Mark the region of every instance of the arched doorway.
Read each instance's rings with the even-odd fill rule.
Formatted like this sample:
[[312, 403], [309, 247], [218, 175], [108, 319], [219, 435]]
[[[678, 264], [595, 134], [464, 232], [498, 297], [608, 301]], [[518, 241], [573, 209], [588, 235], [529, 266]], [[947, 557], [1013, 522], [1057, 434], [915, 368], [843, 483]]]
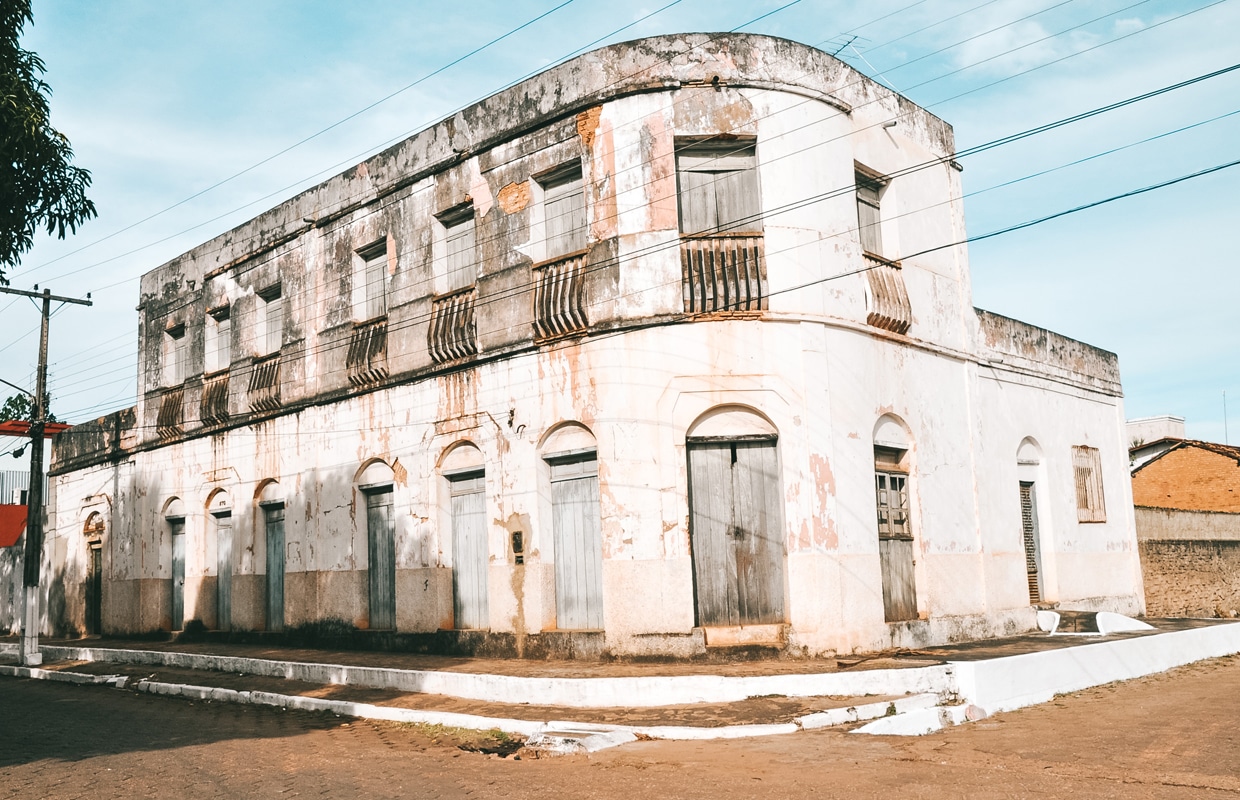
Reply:
[[1037, 442], [1027, 436], [1020, 444], [1017, 454], [1022, 540], [1025, 559], [1028, 594], [1031, 606], [1042, 602], [1046, 595], [1040, 529], [1037, 510], [1037, 486], [1041, 463], [1041, 454]]
[[485, 511], [485, 474], [482, 452], [474, 445], [464, 441], [451, 448], [441, 461], [440, 472], [448, 484], [452, 538], [453, 597], [455, 627], [459, 629], [489, 629], [489, 550]]
[[558, 427], [547, 436], [542, 446], [550, 482], [556, 603], [556, 627], [565, 630], [602, 630], [604, 626], [603, 608], [602, 556], [597, 453], [595, 436], [581, 424], [569, 423]]
[[877, 524], [885, 622], [913, 621], [918, 618], [915, 573], [915, 548], [909, 496], [911, 437], [905, 423], [893, 415], [884, 415], [876, 424], [873, 436]]
[[212, 493], [207, 503], [207, 510], [214, 533], [217, 559], [216, 582], [216, 609], [217, 629], [223, 631], [231, 630], [231, 606], [234, 568], [233, 548], [234, 536], [231, 498], [225, 490], [219, 489]]
[[777, 431], [769, 421], [748, 408], [723, 406], [706, 413], [690, 428], [687, 436], [690, 539], [694, 572], [697, 624], [703, 626], [742, 626], [784, 622], [784, 569], [786, 554], [777, 453]]
[[169, 605], [171, 630], [182, 630], [184, 623], [184, 594], [186, 549], [185, 540], [185, 506], [179, 498], [174, 497], [165, 502], [163, 514], [170, 541], [171, 557], [171, 575]]
[[371, 629], [388, 630], [396, 628], [395, 550], [394, 473], [391, 467], [382, 461], [376, 459], [367, 464], [360, 472], [356, 480], [357, 487], [365, 497], [368, 551], [368, 624]]
[[89, 515], [83, 530], [86, 546], [85, 612], [85, 627], [87, 635], [97, 635], [102, 633], [102, 541], [105, 530], [104, 517], [98, 512], [94, 512]]
[[283, 631], [285, 624], [285, 601], [284, 594], [285, 572], [285, 501], [282, 488], [278, 482], [271, 480], [263, 484], [256, 498], [260, 510], [265, 542], [265, 626], [267, 631]]

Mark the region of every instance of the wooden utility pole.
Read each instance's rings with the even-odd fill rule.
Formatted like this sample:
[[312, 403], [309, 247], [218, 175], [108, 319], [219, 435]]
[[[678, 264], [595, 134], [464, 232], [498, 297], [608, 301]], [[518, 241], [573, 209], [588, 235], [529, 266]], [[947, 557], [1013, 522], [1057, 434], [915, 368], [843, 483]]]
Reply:
[[20, 663], [26, 666], [37, 666], [43, 662], [37, 641], [40, 625], [39, 589], [43, 534], [43, 475], [44, 433], [46, 421], [46, 382], [49, 323], [52, 301], [92, 306], [88, 295], [86, 300], [52, 295], [49, 289], [33, 292], [0, 286], [0, 292], [41, 299], [41, 329], [38, 366], [30, 431], [31, 440], [30, 485], [27, 496], [28, 506], [24, 560], [24, 603], [20, 650]]

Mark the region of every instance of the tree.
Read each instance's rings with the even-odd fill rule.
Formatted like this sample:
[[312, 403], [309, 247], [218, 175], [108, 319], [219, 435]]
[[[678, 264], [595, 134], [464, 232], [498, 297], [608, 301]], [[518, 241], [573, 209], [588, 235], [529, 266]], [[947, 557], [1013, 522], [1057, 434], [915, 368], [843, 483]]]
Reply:
[[17, 266], [22, 255], [33, 245], [35, 232], [41, 227], [62, 239], [87, 220], [97, 215], [95, 205], [84, 193], [91, 183], [90, 172], [72, 164], [73, 153], [68, 139], [50, 125], [49, 109], [50, 87], [41, 77], [46, 68], [37, 54], [21, 49], [18, 39], [24, 25], [32, 21], [31, 0], [3, 0], [0, 4], [0, 285], [8, 285], [4, 270]]
[[[0, 422], [13, 420], [32, 421], [34, 412], [32, 398], [25, 394], [16, 394], [9, 397], [0, 408]], [[45, 396], [46, 421], [57, 422], [56, 417], [50, 412], [50, 394]]]

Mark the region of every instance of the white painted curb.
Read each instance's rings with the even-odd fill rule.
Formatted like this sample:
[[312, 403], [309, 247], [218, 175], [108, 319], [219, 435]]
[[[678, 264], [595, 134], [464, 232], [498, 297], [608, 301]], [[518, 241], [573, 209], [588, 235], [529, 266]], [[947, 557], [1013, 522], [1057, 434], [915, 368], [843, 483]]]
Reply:
[[954, 675], [949, 665], [902, 669], [753, 676], [725, 676], [711, 675], [598, 678], [542, 678], [489, 674], [365, 667], [159, 651], [44, 646], [40, 650], [50, 659], [165, 666], [285, 678], [320, 684], [383, 688], [512, 705], [529, 704], [580, 708], [637, 707], [738, 702], [752, 697], [772, 695], [785, 697], [950, 694], [955, 690]]
[[82, 685], [101, 684], [110, 684], [123, 688], [128, 678], [116, 675], [95, 675], [65, 671], [7, 665], [0, 665], [0, 675]]

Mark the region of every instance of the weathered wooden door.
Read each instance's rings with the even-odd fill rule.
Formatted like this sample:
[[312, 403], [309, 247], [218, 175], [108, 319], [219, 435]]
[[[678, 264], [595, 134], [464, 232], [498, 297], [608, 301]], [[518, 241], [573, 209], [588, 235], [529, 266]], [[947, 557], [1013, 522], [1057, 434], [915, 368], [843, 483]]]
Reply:
[[1038, 604], [1042, 598], [1042, 583], [1040, 557], [1040, 547], [1034, 483], [1021, 481], [1020, 486], [1020, 499], [1023, 542], [1025, 554], [1028, 592], [1031, 604]]
[[453, 545], [453, 578], [455, 626], [459, 629], [485, 629], [489, 627], [488, 588], [487, 590], [489, 555], [486, 532], [485, 513], [484, 473], [476, 472], [450, 477]]
[[172, 630], [182, 630], [184, 623], [184, 593], [185, 571], [185, 523], [183, 518], [169, 520], [172, 558], [171, 567], [171, 593], [170, 614]]
[[285, 567], [285, 551], [284, 508], [283, 504], [263, 505], [265, 523], [266, 555], [266, 630], [271, 631], [283, 631], [285, 622], [284, 591]]
[[754, 440], [689, 443], [690, 535], [694, 570], [698, 625], [706, 626], [733, 626], [784, 622], [784, 571], [785, 553], [775, 441], [771, 439]]
[[906, 474], [890, 472], [876, 471], [876, 485], [879, 549], [882, 577], [885, 620], [889, 622], [917, 619], [914, 567], [914, 545], [910, 522]]
[[229, 511], [213, 514], [216, 536], [217, 558], [217, 628], [222, 631], [231, 630], [231, 609], [233, 566], [233, 531], [231, 515]]
[[368, 574], [369, 628], [379, 630], [395, 629], [395, 537], [393, 507], [393, 492], [389, 489], [366, 492], [367, 506], [368, 546], [369, 569]]
[[591, 454], [585, 458], [553, 461], [550, 465], [551, 479], [556, 591], [557, 628], [601, 630], [603, 626], [602, 560], [597, 463], [595, 456]]
[[102, 600], [102, 565], [101, 556], [102, 550], [101, 541], [96, 540], [88, 543], [88, 563], [85, 604], [86, 630], [88, 634], [101, 634]]

